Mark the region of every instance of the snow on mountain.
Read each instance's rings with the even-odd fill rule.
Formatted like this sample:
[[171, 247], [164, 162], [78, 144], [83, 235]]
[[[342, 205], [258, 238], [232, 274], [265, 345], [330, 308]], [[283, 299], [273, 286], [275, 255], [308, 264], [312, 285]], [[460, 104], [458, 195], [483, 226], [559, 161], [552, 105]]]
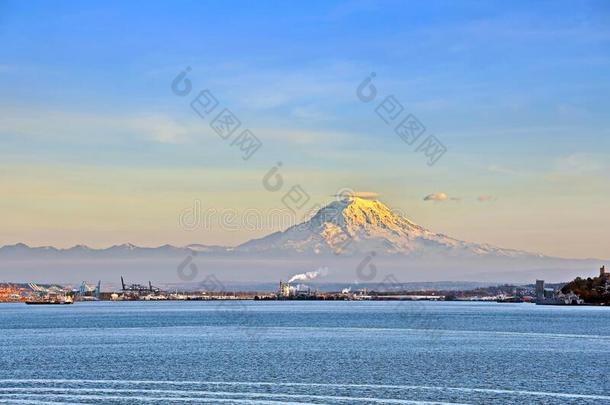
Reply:
[[302, 224], [296, 225], [284, 231], [274, 233], [260, 239], [253, 240], [238, 246], [235, 250], [239, 252], [262, 253], [293, 253], [322, 255], [327, 254], [351, 254], [372, 251], [379, 253], [405, 255], [413, 257], [435, 255], [466, 256], [479, 256], [494, 255], [504, 257], [541, 256], [525, 252], [498, 248], [489, 245], [464, 242], [441, 234], [434, 233], [407, 219], [394, 213], [389, 207], [379, 201], [355, 197], [349, 197], [339, 201], [335, 201], [319, 210], [312, 218]]
[[201, 253], [206, 253], [223, 252], [230, 248], [228, 248], [216, 245], [210, 245], [194, 244], [190, 244], [186, 246], [185, 245], [185, 249], [189, 249], [191, 251]]
[[60, 249], [53, 247], [31, 247], [20, 242], [19, 244], [0, 247], [0, 259], [40, 259], [63, 258], [77, 259], [98, 258], [131, 258], [154, 257], [182, 257], [193, 252], [221, 252], [227, 249], [217, 246], [195, 245], [190, 245], [183, 247], [179, 247], [168, 244], [156, 247], [142, 247], [129, 243], [121, 244], [99, 249], [89, 247], [85, 245], [76, 245], [72, 247], [64, 249]]
[[51, 247], [30, 247], [24, 244], [11, 245], [0, 248], [0, 257], [29, 258], [68, 257], [72, 258], [153, 257], [164, 257], [183, 256], [193, 252], [211, 255], [230, 255], [266, 254], [273, 256], [311, 255], [315, 257], [327, 255], [351, 255], [374, 251], [380, 254], [408, 256], [412, 258], [441, 257], [487, 257], [491, 256], [505, 258], [526, 257], [531, 258], [544, 256], [515, 250], [503, 249], [485, 244], [468, 243], [442, 234], [435, 233], [395, 213], [387, 206], [379, 201], [356, 197], [349, 197], [338, 201], [334, 201], [321, 209], [307, 221], [259, 239], [252, 240], [234, 248], [193, 244], [182, 247], [167, 245], [156, 247], [139, 247], [129, 243], [113, 246], [103, 249], [95, 249], [80, 244], [68, 249], [58, 249]]
[[362, 279], [362, 268], [370, 269], [377, 282], [389, 277], [413, 281], [480, 280], [512, 282], [534, 280], [539, 277], [554, 282], [571, 279], [598, 268], [604, 261], [594, 260], [556, 258], [514, 250], [504, 249], [485, 244], [470, 243], [433, 232], [396, 213], [379, 201], [355, 197], [329, 203], [307, 221], [282, 231], [243, 244], [234, 248], [193, 244], [182, 247], [167, 245], [156, 247], [140, 247], [130, 244], [116, 245], [102, 250], [80, 245], [66, 249], [47, 247], [30, 247], [24, 244], [11, 245], [0, 248], [0, 279], [45, 282], [77, 281], [81, 279], [98, 279], [119, 280], [121, 276], [171, 282], [180, 281], [177, 269], [186, 260], [191, 260], [197, 267], [201, 278], [213, 274], [228, 282], [255, 283], [281, 279], [288, 279], [296, 273], [307, 275], [317, 269], [328, 268], [328, 274], [322, 278], [324, 282], [351, 282], [371, 281]]

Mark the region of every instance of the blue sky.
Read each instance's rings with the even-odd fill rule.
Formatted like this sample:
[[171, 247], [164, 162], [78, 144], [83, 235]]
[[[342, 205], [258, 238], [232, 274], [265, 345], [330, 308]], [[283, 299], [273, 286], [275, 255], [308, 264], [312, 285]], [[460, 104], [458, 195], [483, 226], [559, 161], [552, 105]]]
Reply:
[[[180, 211], [199, 198], [208, 207], [263, 210], [281, 206], [280, 197], [261, 188], [260, 177], [279, 160], [288, 185], [299, 184], [320, 203], [340, 187], [379, 192], [381, 199], [423, 225], [460, 238], [564, 256], [607, 257], [607, 242], [610, 238], [610, 158], [610, 6], [608, 2], [389, 2], [92, 2], [0, 2], [0, 181], [7, 193], [0, 203], [0, 219], [6, 225], [0, 243], [54, 244], [62, 247], [82, 242], [96, 246], [125, 242], [147, 245], [194, 242], [235, 244], [269, 231], [229, 231], [218, 228], [186, 232], [175, 224]], [[195, 90], [207, 88], [264, 142], [263, 148], [247, 163], [190, 110], [188, 101], [171, 93], [170, 82], [188, 65]], [[448, 151], [433, 168], [374, 114], [375, 103], [391, 93], [447, 146]], [[368, 105], [355, 97], [356, 87], [372, 71], [381, 98]], [[457, 200], [423, 201], [423, 196], [440, 191]]]

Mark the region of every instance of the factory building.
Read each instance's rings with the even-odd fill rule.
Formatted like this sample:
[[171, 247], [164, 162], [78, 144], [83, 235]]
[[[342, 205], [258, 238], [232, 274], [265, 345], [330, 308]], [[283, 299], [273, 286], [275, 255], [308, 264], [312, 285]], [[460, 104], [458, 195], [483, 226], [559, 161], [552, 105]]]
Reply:
[[312, 291], [308, 286], [300, 284], [296, 285], [286, 282], [280, 281], [278, 290], [277, 295], [278, 298], [283, 299], [295, 298], [300, 299], [308, 299], [314, 297], [318, 295], [318, 291]]
[[280, 281], [278, 293], [278, 296], [283, 298], [287, 298], [293, 295], [294, 295], [294, 287], [293, 287], [288, 283], [286, 283], [282, 281]]

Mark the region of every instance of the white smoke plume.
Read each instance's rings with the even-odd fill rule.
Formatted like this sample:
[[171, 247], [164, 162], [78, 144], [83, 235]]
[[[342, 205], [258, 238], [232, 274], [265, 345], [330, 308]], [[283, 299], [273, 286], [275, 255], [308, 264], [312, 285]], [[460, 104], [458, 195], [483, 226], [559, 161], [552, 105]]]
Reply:
[[315, 271], [312, 271], [304, 273], [297, 274], [291, 277], [288, 281], [288, 283], [291, 283], [297, 281], [306, 281], [315, 279], [321, 276], [325, 276], [328, 272], [328, 268], [326, 267], [322, 267]]

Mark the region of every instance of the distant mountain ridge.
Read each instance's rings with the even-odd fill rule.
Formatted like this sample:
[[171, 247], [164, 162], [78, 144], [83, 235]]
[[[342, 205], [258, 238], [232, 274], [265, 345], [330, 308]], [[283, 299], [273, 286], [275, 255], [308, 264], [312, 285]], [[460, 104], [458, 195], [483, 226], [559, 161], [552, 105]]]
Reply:
[[219, 252], [227, 250], [227, 248], [216, 246], [210, 246], [195, 244], [182, 247], [167, 244], [157, 247], [142, 247], [127, 243], [98, 249], [89, 247], [85, 245], [76, 245], [72, 247], [63, 249], [50, 246], [36, 247], [31, 247], [23, 243], [19, 243], [14, 245], [6, 245], [0, 248], [0, 258], [28, 258], [22, 256], [26, 254], [30, 258], [59, 257], [115, 257], [128, 256], [137, 257], [149, 255], [163, 255], [167, 254], [174, 255], [182, 255], [194, 252]]
[[600, 267], [605, 262], [594, 259], [567, 259], [550, 257], [540, 254], [462, 241], [439, 233], [435, 233], [394, 212], [380, 201], [354, 197], [334, 201], [322, 208], [305, 222], [234, 247], [194, 244], [183, 246], [164, 245], [157, 247], [141, 247], [127, 243], [100, 249], [79, 245], [64, 249], [49, 246], [30, 247], [22, 243], [0, 247], [0, 279], [46, 282], [86, 279], [118, 278], [124, 274], [149, 279], [172, 282], [179, 278], [176, 268], [186, 260], [196, 263], [201, 273], [218, 275], [228, 280], [255, 282], [267, 282], [281, 278], [287, 279], [296, 272], [301, 273], [327, 266], [330, 270], [324, 281], [337, 282], [352, 280], [359, 282], [353, 270], [368, 265], [362, 259], [374, 257], [377, 276], [390, 275], [409, 281], [532, 281], [541, 276], [549, 281], [565, 281]]
[[380, 201], [356, 197], [348, 197], [331, 203], [321, 209], [312, 217], [303, 223], [292, 226], [284, 231], [279, 231], [258, 239], [251, 240], [235, 247], [228, 247], [215, 245], [192, 244], [184, 246], [164, 245], [156, 247], [142, 247], [127, 243], [98, 249], [80, 245], [62, 249], [50, 246], [32, 247], [22, 243], [0, 247], [0, 258], [27, 255], [34, 257], [50, 257], [58, 255], [77, 256], [139, 256], [143, 255], [204, 253], [231, 254], [265, 253], [277, 255], [308, 255], [350, 255], [374, 251], [379, 254], [400, 255], [415, 257], [437, 256], [446, 257], [484, 257], [495, 256], [507, 258], [529, 257], [534, 258], [544, 258], [549, 256], [518, 250], [501, 248], [490, 245], [462, 241], [439, 233], [435, 233], [394, 212]]

